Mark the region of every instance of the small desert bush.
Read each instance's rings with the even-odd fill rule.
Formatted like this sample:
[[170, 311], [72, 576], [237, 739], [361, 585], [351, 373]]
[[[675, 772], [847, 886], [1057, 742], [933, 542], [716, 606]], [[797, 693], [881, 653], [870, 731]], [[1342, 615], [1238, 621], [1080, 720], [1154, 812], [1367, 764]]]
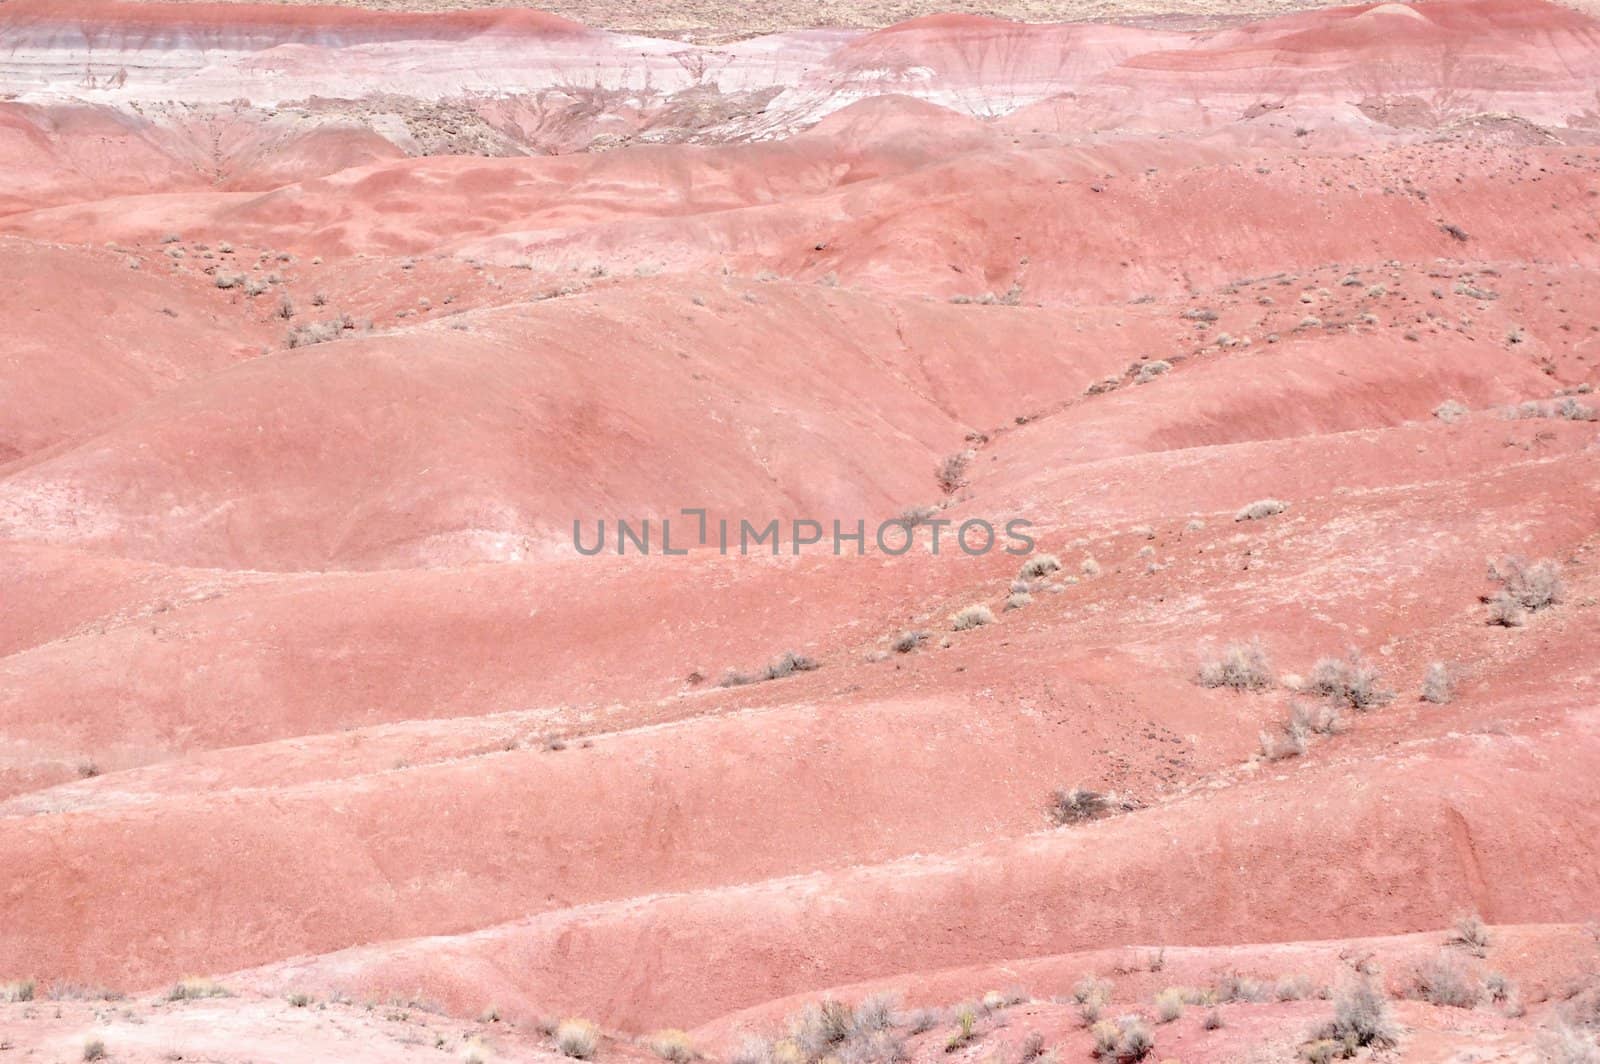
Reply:
[[1238, 690], [1259, 690], [1271, 686], [1273, 677], [1270, 661], [1260, 638], [1256, 637], [1246, 642], [1233, 642], [1225, 647], [1220, 657], [1202, 661], [1197, 678], [1201, 685], [1209, 688], [1228, 687]]
[[81, 1058], [85, 1061], [97, 1061], [106, 1058], [107, 1054], [105, 1043], [101, 1039], [95, 1038], [86, 1041], [83, 1046]]
[[585, 1060], [591, 1059], [597, 1051], [600, 1039], [598, 1028], [591, 1022], [583, 1019], [569, 1018], [563, 1020], [557, 1025], [554, 1036], [557, 1049], [564, 1055], [571, 1058]]
[[894, 1016], [898, 1001], [892, 994], [875, 994], [862, 999], [854, 1009], [851, 1021], [851, 1034], [856, 1037], [876, 1032], [888, 1030], [894, 1026]]
[[1005, 603], [1004, 608], [1007, 612], [1020, 609], [1032, 603], [1032, 595], [1025, 591], [1017, 591], [1010, 594]]
[[167, 997], [168, 1001], [193, 1000], [231, 996], [231, 992], [210, 978], [186, 977], [177, 982], [168, 992]]
[[946, 1052], [951, 1052], [965, 1045], [972, 1040], [975, 1034], [977, 1011], [973, 1005], [966, 1004], [959, 1007], [955, 1015], [956, 1029], [947, 1037], [945, 1047]]
[[1352, 1050], [1342, 1055], [1353, 1055], [1353, 1049], [1362, 1047], [1387, 1048], [1395, 1043], [1396, 1033], [1390, 1017], [1388, 1004], [1381, 992], [1370, 981], [1362, 980], [1348, 986], [1335, 997], [1333, 1018], [1317, 1031], [1314, 1037]]
[[963, 608], [951, 617], [953, 630], [958, 632], [972, 629], [993, 623], [995, 618], [988, 606], [980, 604], [974, 604]]
[[1024, 563], [1019, 572], [1019, 578], [1025, 581], [1032, 581], [1054, 572], [1059, 571], [1062, 567], [1058, 558], [1052, 554], [1034, 556]]
[[1278, 980], [1273, 989], [1273, 997], [1280, 1002], [1302, 1000], [1312, 995], [1313, 990], [1310, 980], [1304, 976], [1293, 976]]
[[897, 653], [903, 654], [910, 653], [931, 637], [929, 632], [918, 630], [902, 632], [891, 645], [893, 650]]
[[1297, 702], [1291, 706], [1290, 723], [1310, 734], [1325, 735], [1335, 735], [1344, 731], [1344, 723], [1338, 706], [1329, 704], [1315, 705], [1307, 705]]
[[903, 1039], [891, 1030], [883, 1029], [860, 1035], [846, 1042], [838, 1053], [839, 1064], [902, 1064], [908, 1056]]
[[1481, 957], [1486, 954], [1490, 939], [1488, 928], [1476, 913], [1462, 915], [1455, 921], [1449, 936], [1450, 943], [1465, 948], [1474, 955]]
[[647, 1038], [646, 1045], [655, 1055], [674, 1064], [687, 1064], [698, 1055], [688, 1034], [682, 1030], [673, 1028], [657, 1031]]
[[754, 674], [732, 671], [726, 674], [720, 682], [721, 687], [734, 687], [775, 680], [787, 677], [799, 672], [811, 671], [820, 667], [816, 660], [805, 655], [790, 651], [780, 656], [759, 672]]
[[1144, 1059], [1154, 1047], [1154, 1040], [1147, 1023], [1140, 1017], [1132, 1014], [1123, 1016], [1114, 1021], [1101, 1021], [1092, 1028], [1094, 1043], [1093, 1053], [1097, 1057], [1125, 1064]]
[[1234, 972], [1223, 975], [1217, 982], [1215, 993], [1216, 1000], [1223, 1002], [1241, 1002], [1258, 1003], [1266, 1000], [1268, 993], [1267, 987], [1259, 981]]
[[1269, 762], [1305, 755], [1313, 735], [1332, 735], [1344, 730], [1338, 707], [1333, 705], [1311, 706], [1296, 702], [1291, 708], [1290, 715], [1277, 735], [1266, 732], [1260, 734], [1261, 755]]
[[1423, 701], [1436, 704], [1446, 704], [1452, 700], [1455, 686], [1455, 675], [1450, 666], [1442, 662], [1433, 662], [1427, 667], [1421, 690], [1421, 697]]
[[15, 1003], [28, 1002], [34, 1000], [36, 989], [36, 982], [32, 979], [25, 979], [0, 983], [0, 1003]]
[[1353, 648], [1344, 658], [1327, 657], [1319, 660], [1313, 668], [1308, 684], [1308, 689], [1337, 703], [1362, 711], [1372, 708], [1388, 700], [1392, 696], [1380, 688], [1378, 670], [1368, 662]]
[[789, 676], [797, 672], [816, 670], [820, 665], [811, 657], [790, 651], [786, 653], [767, 666], [764, 675], [765, 680], [773, 680]]
[[1593, 422], [1600, 419], [1600, 414], [1592, 407], [1570, 396], [1561, 400], [1556, 406], [1556, 415], [1561, 418], [1576, 421]]
[[1165, 374], [1172, 369], [1172, 364], [1165, 360], [1154, 360], [1140, 364], [1135, 376], [1135, 384], [1147, 383], [1157, 377]]
[[1176, 988], [1169, 988], [1158, 993], [1155, 999], [1156, 1015], [1159, 1023], [1166, 1023], [1174, 1021], [1181, 1017], [1185, 1004], [1183, 991]]
[[297, 991], [289, 993], [286, 997], [286, 1001], [291, 1007], [298, 1008], [307, 1008], [312, 1004], [314, 999], [309, 993]]
[[1280, 500], [1268, 498], [1259, 500], [1247, 505], [1237, 512], [1235, 516], [1235, 522], [1262, 519], [1285, 512], [1289, 504]]
[[1048, 812], [1052, 821], [1059, 826], [1091, 820], [1107, 814], [1113, 808], [1114, 796], [1081, 787], [1057, 789], [1052, 795], [1048, 804]]
[[791, 1036], [807, 1060], [819, 1060], [848, 1039], [853, 1031], [854, 1016], [850, 1007], [833, 998], [807, 1004], [790, 1022]]
[[1469, 411], [1465, 405], [1455, 400], [1446, 400], [1433, 410], [1433, 415], [1439, 420], [1448, 424], [1458, 421], [1467, 415]]
[[1456, 958], [1442, 952], [1418, 964], [1413, 977], [1412, 995], [1434, 1005], [1470, 1009], [1477, 1005], [1482, 996], [1482, 989]]
[[936, 472], [936, 480], [941, 490], [946, 494], [954, 494], [967, 484], [966, 470], [971, 457], [971, 452], [961, 452], [947, 457], [938, 465]]
[[1219, 1009], [1213, 1008], [1207, 1014], [1202, 1022], [1202, 1028], [1209, 1031], [1219, 1029], [1225, 1025]]
[[1500, 590], [1488, 599], [1490, 610], [1490, 623], [1513, 627], [1523, 624], [1525, 614], [1538, 612], [1561, 602], [1564, 591], [1559, 564], [1547, 558], [1530, 564], [1520, 558], [1507, 557], [1488, 565], [1488, 578], [1502, 585]]
[[1100, 1020], [1102, 1011], [1110, 1001], [1113, 987], [1110, 982], [1091, 975], [1083, 978], [1075, 985], [1072, 997], [1077, 1006], [1081, 1020], [1087, 1027]]
[[1285, 722], [1280, 733], [1275, 735], [1266, 731], [1260, 732], [1258, 737], [1261, 757], [1266, 761], [1273, 762], [1303, 756], [1307, 753], [1309, 742], [1307, 732], [1292, 719]]

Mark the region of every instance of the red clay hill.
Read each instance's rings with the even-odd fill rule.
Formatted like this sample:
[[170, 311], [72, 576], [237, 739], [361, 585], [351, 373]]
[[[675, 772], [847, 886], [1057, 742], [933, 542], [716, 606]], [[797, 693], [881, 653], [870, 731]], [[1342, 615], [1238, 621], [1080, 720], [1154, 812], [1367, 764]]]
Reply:
[[[800, 30], [703, 46], [603, 31], [525, 10], [420, 14], [288, 6], [18, 2], [0, 5], [0, 904], [0, 1060], [597, 1060], [607, 1064], [1016, 1064], [1154, 1060], [1594, 1061], [1600, 1003], [1600, 137], [1600, 22], [1549, 3], [1460, 0], [1334, 8], [1202, 29], [936, 15], [877, 30]], [[1031, 553], [960, 550], [957, 531], [1026, 520]], [[719, 521], [781, 529], [749, 553], [717, 547]], [[651, 523], [652, 552], [616, 551], [616, 522]], [[891, 520], [915, 545], [883, 550], [872, 533]]]

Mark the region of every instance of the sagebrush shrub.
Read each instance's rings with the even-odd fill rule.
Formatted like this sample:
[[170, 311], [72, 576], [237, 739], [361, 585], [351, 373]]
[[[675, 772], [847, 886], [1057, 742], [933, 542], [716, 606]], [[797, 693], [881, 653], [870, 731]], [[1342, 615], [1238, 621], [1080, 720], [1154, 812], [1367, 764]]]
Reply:
[[965, 607], [951, 617], [953, 631], [965, 631], [993, 623], [995, 619], [993, 613], [986, 605], [976, 604]]
[[1061, 569], [1061, 564], [1058, 558], [1052, 554], [1045, 554], [1032, 557], [1023, 564], [1019, 572], [1019, 579], [1026, 581], [1035, 580]]
[[591, 1059], [599, 1048], [599, 1030], [591, 1021], [575, 1018], [561, 1020], [554, 1033], [554, 1039], [558, 1050], [567, 1057], [583, 1060]]
[[1207, 688], [1227, 687], [1239, 690], [1259, 690], [1269, 687], [1273, 682], [1273, 675], [1269, 658], [1259, 636], [1245, 642], [1229, 643], [1218, 658], [1202, 662], [1198, 675], [1198, 682]]
[[891, 645], [893, 650], [897, 653], [903, 654], [910, 653], [931, 637], [929, 632], [917, 630], [902, 632]]
[[661, 1030], [650, 1035], [646, 1041], [647, 1047], [657, 1056], [674, 1064], [687, 1064], [698, 1055], [688, 1034], [679, 1028]]
[[1414, 972], [1413, 991], [1415, 996], [1435, 1005], [1468, 1009], [1475, 1007], [1482, 996], [1482, 989], [1456, 958], [1441, 952], [1419, 964]]
[[1154, 1040], [1148, 1026], [1140, 1016], [1130, 1014], [1119, 1017], [1116, 1021], [1101, 1021], [1091, 1028], [1094, 1039], [1093, 1053], [1097, 1057], [1125, 1064], [1144, 1059], [1154, 1047]]
[[1433, 662], [1428, 667], [1424, 677], [1421, 692], [1422, 700], [1436, 704], [1446, 704], [1452, 700], [1455, 686], [1454, 674], [1450, 666], [1442, 662]]
[[1388, 1003], [1381, 992], [1369, 981], [1363, 979], [1348, 986], [1335, 997], [1334, 1017], [1318, 1031], [1317, 1037], [1347, 1046], [1385, 1048], [1395, 1045], [1396, 1032], [1390, 1017]]
[[1448, 937], [1451, 943], [1465, 948], [1476, 956], [1484, 956], [1491, 941], [1488, 928], [1477, 914], [1470, 913], [1457, 918]]
[[167, 997], [168, 1001], [193, 1000], [231, 996], [231, 992], [211, 979], [196, 977], [185, 977], [177, 982], [168, 992]]
[[1327, 657], [1319, 660], [1314, 666], [1308, 682], [1308, 690], [1360, 711], [1367, 710], [1388, 700], [1391, 695], [1380, 688], [1378, 670], [1364, 659], [1358, 651], [1353, 649], [1343, 658]]
[[1516, 627], [1523, 623], [1525, 613], [1535, 613], [1560, 603], [1565, 592], [1559, 564], [1548, 558], [1530, 564], [1521, 558], [1508, 556], [1488, 565], [1488, 578], [1500, 584], [1500, 590], [1488, 599], [1490, 610], [1490, 623]]
[[1057, 789], [1053, 794], [1048, 805], [1048, 811], [1053, 822], [1059, 826], [1094, 819], [1110, 812], [1115, 804], [1115, 796], [1080, 787]]

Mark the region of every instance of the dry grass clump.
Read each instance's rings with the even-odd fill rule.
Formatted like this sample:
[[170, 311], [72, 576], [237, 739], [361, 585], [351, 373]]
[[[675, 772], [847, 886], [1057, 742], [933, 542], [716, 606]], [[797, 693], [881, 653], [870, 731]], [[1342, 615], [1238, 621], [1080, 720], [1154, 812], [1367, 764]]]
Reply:
[[[1388, 1004], [1382, 993], [1370, 981], [1362, 980], [1347, 987], [1335, 997], [1334, 1016], [1314, 1034], [1315, 1044], [1329, 1043], [1329, 1055], [1320, 1059], [1330, 1059], [1334, 1050], [1341, 1056], [1353, 1056], [1356, 1049], [1365, 1047], [1388, 1048], [1396, 1043], [1396, 1032], [1390, 1016]], [[1314, 1060], [1319, 1058], [1308, 1053], [1306, 1058]]]
[[1158, 1023], [1167, 1023], [1172, 1022], [1180, 1018], [1183, 1012], [1185, 1003], [1185, 996], [1182, 990], [1177, 988], [1168, 988], [1159, 992], [1155, 999], [1156, 1015]]
[[1053, 823], [1059, 826], [1091, 820], [1107, 815], [1118, 806], [1116, 794], [1100, 792], [1077, 786], [1055, 790], [1048, 803], [1047, 810]]
[[1280, 978], [1273, 987], [1272, 994], [1274, 999], [1281, 1002], [1302, 1000], [1313, 995], [1313, 987], [1310, 979], [1302, 975]]
[[571, 1058], [583, 1060], [591, 1059], [598, 1050], [600, 1038], [599, 1031], [595, 1024], [587, 1020], [576, 1018], [570, 1018], [560, 1021], [554, 1032], [554, 1038], [557, 1049], [564, 1055]]
[[896, 653], [905, 654], [917, 649], [920, 645], [932, 636], [929, 632], [917, 630], [902, 632], [890, 646]]
[[981, 604], [974, 604], [963, 608], [951, 617], [953, 631], [965, 631], [993, 623], [995, 618], [989, 607]]
[[1365, 711], [1387, 701], [1393, 696], [1380, 688], [1378, 670], [1364, 659], [1358, 650], [1351, 649], [1345, 658], [1325, 657], [1315, 664], [1308, 682], [1308, 690], [1360, 711]]
[[1285, 512], [1290, 504], [1280, 500], [1268, 498], [1255, 501], [1238, 511], [1235, 516], [1235, 521], [1259, 520]]
[[1280, 734], [1276, 735], [1263, 731], [1259, 737], [1261, 755], [1266, 761], [1277, 761], [1305, 755], [1313, 735], [1336, 735], [1344, 729], [1337, 705], [1311, 706], [1297, 703], [1292, 706], [1290, 716], [1282, 725]]
[[346, 327], [344, 319], [336, 318], [317, 322], [307, 322], [295, 326], [285, 335], [285, 344], [290, 348], [299, 348], [328, 342], [338, 339]]
[[1267, 1000], [1270, 989], [1261, 981], [1233, 972], [1224, 975], [1218, 980], [1214, 995], [1218, 1002], [1237, 1002], [1258, 1003]]
[[1475, 956], [1481, 957], [1485, 956], [1490, 942], [1490, 935], [1487, 927], [1477, 914], [1469, 913], [1460, 917], [1455, 921], [1448, 938], [1450, 944], [1462, 947]]
[[1527, 613], [1536, 613], [1562, 601], [1564, 590], [1559, 564], [1547, 558], [1530, 564], [1518, 557], [1504, 557], [1497, 562], [1490, 561], [1487, 578], [1502, 585], [1499, 590], [1485, 600], [1489, 603], [1489, 623], [1512, 627], [1523, 625]]
[[906, 1056], [903, 1042], [894, 1032], [895, 999], [888, 995], [873, 995], [864, 999], [853, 1008], [832, 998], [809, 1004], [789, 1020], [789, 1036], [770, 1049], [769, 1054], [774, 1064], [805, 1064], [836, 1056], [843, 1064], [896, 1064]]
[[1434, 1005], [1470, 1009], [1478, 1004], [1482, 996], [1482, 988], [1465, 969], [1457, 958], [1442, 952], [1418, 964], [1413, 977], [1412, 995]]
[[1274, 678], [1269, 658], [1259, 637], [1254, 637], [1247, 642], [1233, 642], [1225, 647], [1220, 657], [1202, 662], [1196, 680], [1207, 688], [1228, 687], [1237, 690], [1260, 690], [1271, 686]]
[[1025, 591], [1014, 591], [1008, 597], [1003, 608], [1007, 612], [1020, 609], [1032, 603], [1031, 593]]
[[186, 977], [177, 982], [168, 992], [167, 997], [168, 1001], [196, 1000], [231, 996], [231, 992], [210, 978]]
[[977, 1016], [977, 1009], [969, 1003], [958, 1007], [954, 1017], [956, 1026], [946, 1039], [945, 1052], [952, 1052], [967, 1044], [975, 1037], [975, 1027]]
[[947, 456], [938, 466], [936, 472], [936, 480], [942, 492], [948, 495], [954, 494], [967, 484], [966, 470], [972, 456], [970, 450]]
[[1099, 1021], [1103, 1010], [1110, 1003], [1113, 987], [1110, 982], [1091, 975], [1083, 978], [1074, 986], [1073, 999], [1078, 1006], [1080, 1018], [1087, 1027]]
[[1026, 581], [1035, 580], [1060, 570], [1062, 566], [1058, 558], [1052, 554], [1046, 554], [1032, 557], [1022, 565], [1019, 571], [1019, 579]]
[[1459, 401], [1453, 400], [1446, 400], [1433, 410], [1433, 416], [1439, 420], [1448, 424], [1453, 424], [1468, 415], [1469, 409]]
[[1556, 418], [1574, 421], [1593, 422], [1600, 418], [1600, 412], [1570, 395], [1555, 403], [1547, 403], [1536, 401], [1527, 401], [1509, 409], [1506, 415], [1510, 420], [1543, 419]]
[[1424, 701], [1436, 704], [1448, 704], [1453, 698], [1456, 680], [1454, 670], [1445, 662], [1432, 662], [1427, 668], [1422, 685], [1420, 698]]
[[1115, 1021], [1101, 1021], [1095, 1024], [1091, 1030], [1094, 1040], [1093, 1052], [1096, 1057], [1125, 1064], [1144, 1059], [1154, 1047], [1154, 1040], [1147, 1023], [1139, 1016], [1131, 1014], [1120, 1017]]
[[1172, 368], [1172, 364], [1165, 360], [1158, 359], [1140, 364], [1134, 379], [1136, 384], [1143, 384], [1169, 372]]
[[687, 1064], [698, 1056], [690, 1037], [684, 1030], [674, 1028], [657, 1031], [646, 1038], [646, 1046], [657, 1056], [674, 1064]]
[[34, 1000], [36, 989], [36, 982], [32, 979], [25, 979], [0, 983], [0, 1003], [20, 1003]]
[[791, 651], [788, 651], [765, 667], [762, 671], [753, 674], [736, 671], [731, 671], [724, 675], [719, 685], [723, 687], [735, 687], [784, 678], [799, 672], [811, 671], [820, 667], [819, 663], [811, 657]]
[[106, 1058], [107, 1050], [104, 1041], [95, 1037], [85, 1041], [82, 1051], [82, 1060], [87, 1061], [97, 1061]]

